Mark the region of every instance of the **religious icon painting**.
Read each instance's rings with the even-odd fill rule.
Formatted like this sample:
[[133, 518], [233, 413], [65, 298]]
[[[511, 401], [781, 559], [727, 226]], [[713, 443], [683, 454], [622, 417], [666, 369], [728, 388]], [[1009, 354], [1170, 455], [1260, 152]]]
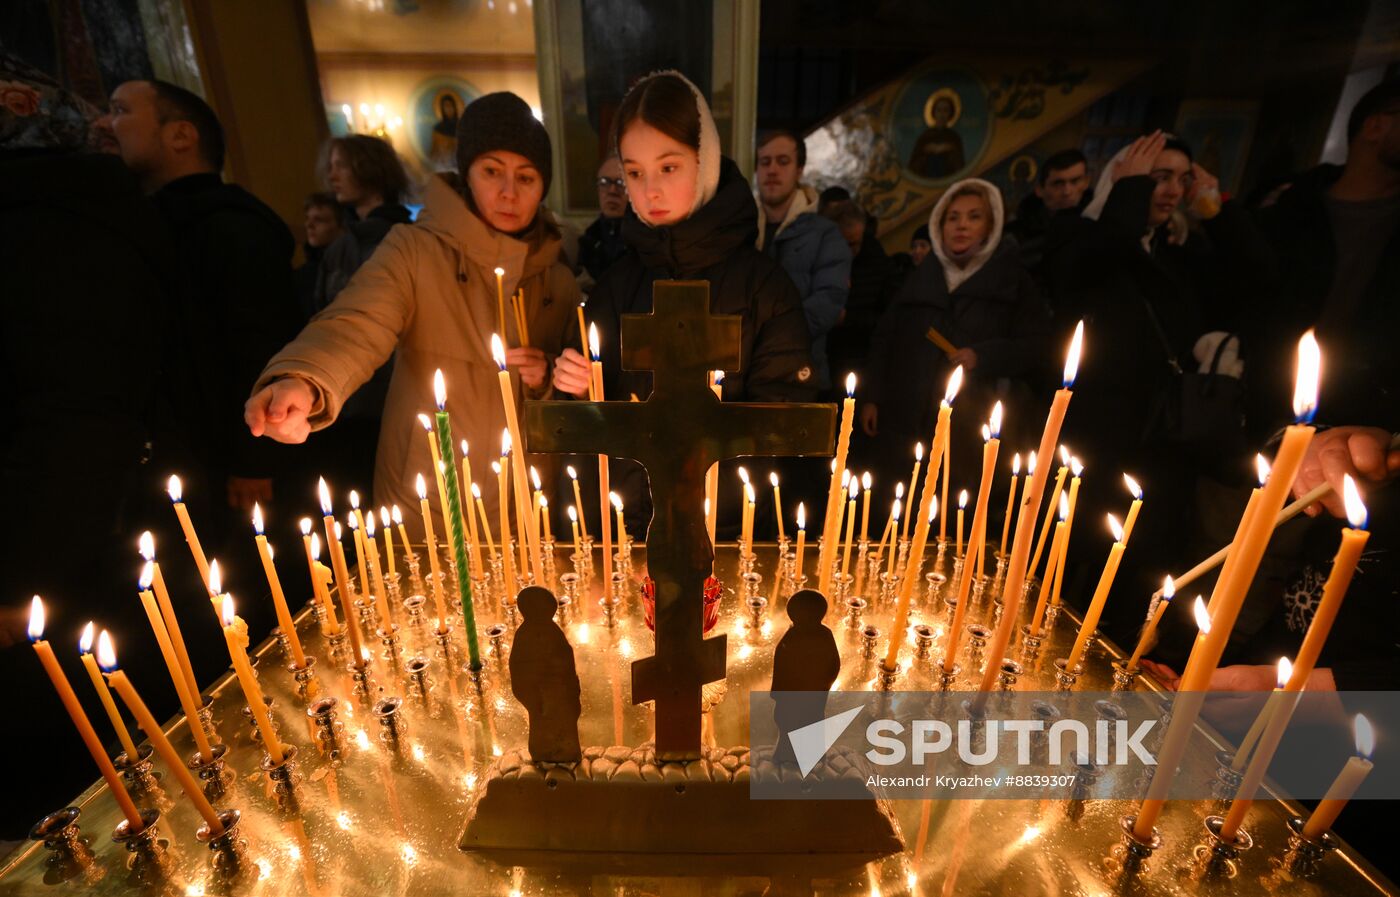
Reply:
[[410, 95], [406, 125], [410, 144], [417, 155], [427, 167], [435, 171], [456, 170], [456, 128], [461, 112], [468, 104], [482, 95], [481, 91], [465, 80], [451, 76], [435, 76], [419, 84]]
[[954, 68], [933, 68], [909, 80], [898, 94], [891, 108], [889, 128], [898, 157], [906, 175], [917, 183], [946, 183], [974, 169], [990, 141], [990, 117], [985, 88], [977, 77], [965, 70]]

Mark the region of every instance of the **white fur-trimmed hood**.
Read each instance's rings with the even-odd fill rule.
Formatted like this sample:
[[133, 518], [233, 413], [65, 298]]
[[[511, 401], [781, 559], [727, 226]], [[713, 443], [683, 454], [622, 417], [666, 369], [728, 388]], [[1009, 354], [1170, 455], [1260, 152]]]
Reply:
[[[969, 178], [955, 182], [945, 191], [936, 204], [929, 218], [929, 231], [934, 252], [943, 269], [948, 292], [952, 293], [964, 282], [975, 274], [995, 252], [1001, 241], [1005, 222], [1004, 202], [1000, 190], [990, 182], [976, 178]], [[961, 267], [953, 262], [945, 251], [940, 223], [945, 210], [951, 199], [960, 189], [967, 186], [980, 187], [988, 199], [993, 220], [986, 242]]]
[[[698, 153], [697, 187], [695, 199], [687, 215], [692, 215], [715, 197], [719, 184], [722, 153], [719, 136], [709, 104], [697, 86], [678, 70], [665, 70], [652, 73], [634, 84], [631, 90], [636, 90], [653, 78], [669, 75], [678, 78], [688, 86], [694, 97], [700, 122], [700, 135]], [[638, 211], [638, 218], [649, 226], [655, 226], [654, 222], [649, 221]], [[615, 151], [620, 157], [620, 147], [614, 147]]]

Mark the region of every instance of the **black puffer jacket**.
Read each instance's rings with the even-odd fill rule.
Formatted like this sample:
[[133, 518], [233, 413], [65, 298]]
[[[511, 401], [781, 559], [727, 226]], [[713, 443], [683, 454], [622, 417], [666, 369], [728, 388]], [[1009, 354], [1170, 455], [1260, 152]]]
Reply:
[[619, 325], [620, 315], [651, 312], [654, 282], [667, 279], [709, 280], [712, 313], [742, 316], [742, 368], [725, 379], [724, 396], [730, 400], [771, 401], [810, 401], [816, 394], [810, 356], [811, 340], [798, 293], [781, 266], [755, 248], [759, 215], [747, 182], [731, 159], [723, 161], [716, 196], [689, 218], [673, 226], [650, 228], [629, 209], [623, 224], [623, 234], [633, 250], [610, 267], [587, 301], [586, 315], [599, 329], [607, 397], [623, 400], [633, 393], [644, 400], [650, 393], [651, 373], [621, 370]]

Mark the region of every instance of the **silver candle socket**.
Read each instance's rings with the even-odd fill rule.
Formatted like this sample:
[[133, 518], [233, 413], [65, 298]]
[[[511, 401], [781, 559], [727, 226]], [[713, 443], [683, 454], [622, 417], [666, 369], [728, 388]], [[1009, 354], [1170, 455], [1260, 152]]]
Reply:
[[925, 599], [929, 606], [935, 606], [942, 595], [948, 579], [943, 573], [936, 570], [924, 574], [925, 585]]
[[224, 795], [230, 776], [226, 774], [225, 758], [229, 747], [222, 743], [211, 746], [211, 756], [206, 758], [199, 751], [193, 752], [186, 765], [200, 778], [205, 795], [211, 800], [216, 800]]
[[197, 840], [208, 845], [213, 854], [213, 865], [218, 872], [232, 875], [241, 867], [244, 858], [243, 854], [246, 843], [239, 833], [240, 811], [232, 809], [219, 812], [220, 831], [216, 832], [205, 821], [196, 832]]
[[1004, 658], [1000, 665], [997, 680], [1000, 691], [1011, 691], [1014, 687], [1023, 670], [1022, 666], [1019, 662]]
[[985, 649], [993, 633], [989, 627], [982, 624], [974, 623], [966, 627], [969, 637], [968, 651], [970, 656], [979, 657]]
[[347, 645], [348, 637], [343, 627], [340, 631], [333, 635], [327, 636], [327, 642], [332, 660], [343, 661], [348, 657], [348, 649]]
[[373, 687], [371, 667], [367, 663], [363, 666], [356, 666], [352, 664], [349, 668], [352, 682], [352, 693], [358, 696], [365, 696], [371, 694]]
[[125, 783], [133, 793], [148, 793], [156, 787], [157, 782], [153, 774], [153, 749], [148, 743], [137, 747], [137, 758], [133, 761], [124, 750], [113, 759], [114, 767], [121, 772]]
[[485, 632], [489, 645], [489, 650], [500, 659], [504, 659], [506, 652], [505, 638], [509, 629], [503, 624], [497, 623], [488, 627]]
[[741, 599], [745, 601], [751, 598], [758, 597], [763, 576], [756, 572], [749, 572], [741, 575], [741, 584], [742, 588]]
[[1043, 639], [1043, 635], [1032, 634], [1030, 623], [1021, 627], [1022, 643], [1022, 652], [1024, 659], [1028, 662], [1033, 661], [1039, 654]]
[[1132, 690], [1141, 672], [1139, 668], [1128, 669], [1123, 661], [1114, 661], [1112, 665], [1112, 691], [1118, 692]]
[[387, 742], [396, 743], [406, 730], [401, 711], [402, 699], [397, 696], [382, 698], [374, 705], [373, 714], [381, 726], [380, 738]]
[[380, 627], [376, 633], [384, 649], [381, 655], [393, 665], [397, 663], [400, 651], [400, 626], [396, 623], [391, 623], [386, 627]]
[[761, 595], [754, 595], [747, 599], [745, 604], [748, 615], [748, 619], [751, 626], [756, 627], [761, 626], [768, 604], [768, 599]]
[[403, 599], [402, 604], [407, 614], [410, 628], [416, 629], [422, 626], [424, 619], [423, 611], [427, 601], [426, 596], [419, 594], [413, 594]]
[[877, 665], [877, 686], [880, 691], [891, 691], [897, 679], [900, 670], [898, 664], [892, 669], [887, 668], [883, 661]]
[[935, 636], [933, 628], [927, 624], [922, 623], [913, 627], [915, 644], [914, 653], [915, 658], [919, 660], [928, 660], [931, 656]]
[[1120, 826], [1124, 834], [1124, 839], [1115, 855], [1122, 864], [1123, 871], [1130, 875], [1139, 874], [1144, 868], [1147, 861], [1155, 851], [1161, 847], [1162, 839], [1159, 830], [1154, 826], [1150, 837], [1146, 840], [1139, 839], [1134, 832], [1137, 819], [1136, 814], [1130, 814], [1120, 818]]
[[453, 630], [449, 623], [443, 622], [438, 629], [434, 630], [433, 636], [438, 648], [438, 652], [450, 665], [453, 654], [452, 636]]
[[300, 667], [293, 663], [289, 664], [287, 668], [292, 675], [295, 683], [295, 690], [298, 696], [303, 699], [317, 690], [314, 685], [315, 679], [315, 669], [317, 658], [310, 655], [305, 655], [305, 663]]
[[1238, 829], [1233, 839], [1227, 839], [1223, 836], [1224, 816], [1212, 815], [1203, 820], [1207, 835], [1209, 851], [1202, 859], [1208, 874], [1223, 874], [1232, 877], [1237, 870], [1235, 862], [1243, 851], [1250, 849], [1254, 844], [1248, 832], [1242, 827]]
[[1216, 751], [1215, 757], [1217, 764], [1212, 791], [1213, 796], [1218, 800], [1225, 801], [1231, 800], [1236, 796], [1243, 781], [1243, 773], [1234, 769], [1233, 764], [1236, 755], [1233, 751], [1225, 750]]
[[143, 826], [137, 830], [132, 830], [129, 821], [124, 818], [116, 825], [112, 838], [114, 842], [123, 845], [130, 855], [126, 867], [139, 875], [156, 871], [162, 865], [164, 858], [164, 848], [159, 839], [156, 825], [160, 817], [160, 812], [154, 808], [144, 808], [139, 811]]
[[1067, 668], [1068, 658], [1059, 658], [1054, 662], [1057, 691], [1067, 692], [1073, 689], [1084, 669], [1083, 664], [1077, 664], [1072, 670]]
[[580, 576], [573, 572], [566, 572], [559, 576], [560, 590], [561, 594], [560, 601], [562, 605], [566, 600], [571, 605], [578, 601], [580, 593]]
[[873, 625], [866, 625], [862, 630], [861, 634], [862, 646], [862, 656], [867, 659], [872, 659], [876, 657], [877, 653], [878, 643], [880, 636], [880, 630]]
[[405, 663], [404, 668], [407, 674], [408, 685], [411, 692], [421, 695], [426, 695], [431, 688], [432, 682], [428, 675], [429, 661], [421, 655], [415, 655]]
[[291, 792], [294, 788], [297, 778], [295, 761], [297, 754], [297, 749], [295, 745], [283, 745], [283, 759], [281, 763], [274, 763], [270, 755], [265, 754], [260, 764], [262, 769], [267, 775], [276, 792]]
[[54, 852], [56, 859], [77, 859], [86, 848], [80, 839], [81, 831], [78, 821], [82, 809], [71, 806], [48, 814], [32, 827], [29, 833], [29, 840], [42, 841], [47, 850]]
[[837, 573], [833, 575], [834, 591], [834, 598], [838, 603], [846, 599], [851, 593], [854, 583], [855, 578], [853, 574], [845, 573]]
[[306, 712], [315, 727], [314, 738], [320, 750], [332, 758], [338, 757], [342, 746], [340, 741], [345, 727], [337, 718], [338, 698], [329, 696], [317, 700], [310, 705]]
[[1047, 632], [1054, 628], [1062, 609], [1060, 605], [1052, 603], [1046, 607], [1044, 618], [1044, 627]]
[[946, 657], [944, 662], [940, 662], [937, 667], [937, 676], [938, 686], [940, 691], [949, 691], [961, 672], [961, 668], [960, 664], [954, 663], [949, 670], [946, 666]]
[[1340, 841], [1328, 831], [1315, 838], [1304, 837], [1305, 820], [1300, 817], [1290, 817], [1287, 823], [1290, 833], [1287, 844], [1288, 848], [1283, 860], [1285, 868], [1293, 875], [1306, 878], [1316, 874], [1320, 863], [1326, 855], [1340, 847]]
[[902, 579], [901, 574], [886, 571], [880, 574], [880, 582], [879, 601], [881, 605], [887, 605], [893, 603], [896, 599]]
[[845, 604], [846, 612], [845, 617], [848, 626], [853, 629], [859, 629], [863, 624], [863, 614], [867, 606], [866, 599], [859, 597], [854, 597], [846, 599]]

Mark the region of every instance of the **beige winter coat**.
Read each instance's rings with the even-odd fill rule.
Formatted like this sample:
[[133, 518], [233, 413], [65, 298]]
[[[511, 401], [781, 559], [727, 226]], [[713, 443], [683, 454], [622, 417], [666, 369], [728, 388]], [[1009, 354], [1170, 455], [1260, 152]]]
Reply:
[[[377, 451], [374, 482], [374, 505], [398, 503], [413, 533], [422, 534], [415, 476], [426, 476], [432, 509], [438, 509], [427, 439], [417, 415], [435, 411], [432, 381], [435, 369], [443, 369], [459, 471], [461, 439], [469, 441], [473, 481], [479, 484], [495, 530], [498, 488], [489, 465], [498, 458], [505, 418], [496, 365], [490, 354], [490, 335], [499, 329], [495, 267], [503, 267], [506, 308], [505, 337], [509, 346], [520, 345], [509, 300], [516, 288], [524, 288], [531, 343], [552, 359], [562, 351], [562, 336], [581, 298], [569, 269], [558, 261], [560, 238], [554, 225], [538, 220], [526, 241], [495, 231], [468, 208], [452, 177], [439, 175], [427, 186], [424, 208], [416, 224], [395, 226], [331, 305], [318, 314], [293, 341], [272, 358], [254, 388], [255, 392], [277, 377], [296, 376], [309, 381], [317, 395], [309, 421], [315, 430], [332, 424], [346, 399], [393, 354], [394, 362]], [[517, 406], [522, 398], [522, 384], [512, 371]], [[548, 378], [532, 399], [549, 391]]]

